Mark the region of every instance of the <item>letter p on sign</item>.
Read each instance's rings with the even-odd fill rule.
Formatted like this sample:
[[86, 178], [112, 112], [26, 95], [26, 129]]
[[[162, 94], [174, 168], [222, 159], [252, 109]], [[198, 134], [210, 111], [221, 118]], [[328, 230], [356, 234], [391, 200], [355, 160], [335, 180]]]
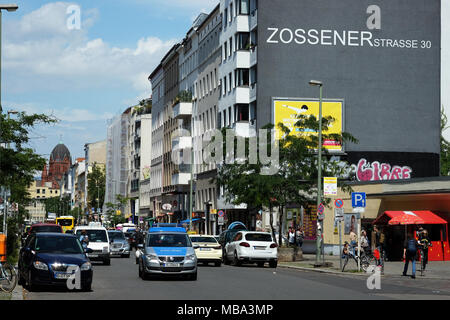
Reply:
[[352, 192], [352, 207], [366, 207], [366, 193], [362, 192], [357, 192], [359, 193], [354, 192], [353, 194]]

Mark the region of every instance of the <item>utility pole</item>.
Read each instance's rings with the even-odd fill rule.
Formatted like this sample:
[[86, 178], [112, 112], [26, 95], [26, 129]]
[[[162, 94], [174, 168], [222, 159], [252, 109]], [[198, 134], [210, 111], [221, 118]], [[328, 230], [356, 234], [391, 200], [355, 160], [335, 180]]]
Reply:
[[[322, 94], [323, 82], [312, 80], [308, 83], [313, 86], [319, 86], [319, 119], [318, 142], [318, 179], [317, 202], [317, 211], [321, 203], [322, 192], [321, 183], [321, 169], [322, 163], [321, 159], [322, 151]], [[323, 221], [319, 221], [317, 218], [316, 246], [316, 260], [315, 265], [318, 266], [322, 265], [319, 262], [321, 250], [322, 237], [323, 229]]]

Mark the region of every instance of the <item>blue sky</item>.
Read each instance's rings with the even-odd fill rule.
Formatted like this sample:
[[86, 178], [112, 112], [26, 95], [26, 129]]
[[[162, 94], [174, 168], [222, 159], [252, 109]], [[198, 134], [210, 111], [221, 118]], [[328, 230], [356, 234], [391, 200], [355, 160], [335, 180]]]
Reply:
[[[3, 12], [2, 103], [5, 109], [52, 114], [62, 121], [57, 124], [43, 127], [33, 131], [30, 145], [39, 153], [47, 157], [60, 138], [68, 147], [73, 157], [84, 157], [84, 143], [98, 141], [106, 138], [106, 121], [126, 108], [151, 95], [151, 87], [147, 77], [172, 45], [183, 38], [196, 16], [201, 12], [209, 12], [218, 4], [217, 0], [81, 0], [74, 2], [31, 0], [16, 0], [20, 10], [12, 13]], [[70, 15], [65, 12], [70, 5], [78, 5], [81, 9], [81, 30], [69, 30], [66, 23]]]
[[[147, 77], [172, 45], [184, 37], [192, 22], [200, 12], [210, 12], [220, 0], [79, 0], [75, 2], [61, 2], [37, 0], [16, 0], [20, 10], [12, 13], [3, 12], [2, 103], [5, 109], [53, 114], [61, 121], [57, 124], [34, 130], [30, 145], [39, 153], [47, 157], [60, 138], [69, 148], [73, 157], [84, 157], [83, 147], [85, 143], [98, 141], [106, 138], [106, 121], [129, 106], [137, 103], [140, 99], [149, 97], [152, 91]], [[450, 0], [442, 0], [442, 102], [450, 119]], [[68, 16], [66, 10], [72, 3], [81, 7], [81, 30], [69, 30], [66, 25]], [[450, 141], [450, 129], [445, 135]]]

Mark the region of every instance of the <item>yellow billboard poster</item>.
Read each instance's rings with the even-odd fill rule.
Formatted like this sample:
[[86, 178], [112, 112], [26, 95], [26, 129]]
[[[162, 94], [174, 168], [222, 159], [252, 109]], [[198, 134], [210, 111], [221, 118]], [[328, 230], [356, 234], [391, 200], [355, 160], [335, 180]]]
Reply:
[[[283, 138], [281, 130], [277, 127], [280, 122], [285, 126], [289, 128], [292, 134], [302, 135], [306, 136], [311, 135], [318, 135], [317, 131], [311, 129], [295, 128], [295, 123], [298, 121], [297, 116], [302, 115], [308, 116], [313, 114], [318, 120], [319, 116], [319, 99], [295, 99], [275, 98], [273, 101], [272, 120], [276, 128], [276, 138], [279, 139]], [[325, 134], [341, 134], [343, 130], [343, 100], [333, 100], [327, 99], [322, 101], [322, 116], [325, 117], [331, 116], [335, 121], [329, 126], [328, 131], [322, 133]], [[331, 151], [342, 151], [342, 146], [340, 142], [328, 139], [323, 139], [323, 147]]]

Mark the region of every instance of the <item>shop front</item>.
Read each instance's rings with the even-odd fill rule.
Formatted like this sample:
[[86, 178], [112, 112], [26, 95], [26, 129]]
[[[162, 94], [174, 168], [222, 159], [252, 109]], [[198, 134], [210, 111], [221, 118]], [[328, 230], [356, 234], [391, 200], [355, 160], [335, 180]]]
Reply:
[[373, 222], [374, 225], [383, 226], [383, 231], [387, 240], [386, 248], [388, 248], [386, 253], [389, 260], [401, 260], [402, 256], [403, 242], [409, 233], [413, 233], [417, 239], [416, 232], [420, 226], [427, 230], [432, 245], [428, 251], [429, 261], [450, 261], [450, 253], [448, 237], [448, 222], [431, 211], [386, 211]]

